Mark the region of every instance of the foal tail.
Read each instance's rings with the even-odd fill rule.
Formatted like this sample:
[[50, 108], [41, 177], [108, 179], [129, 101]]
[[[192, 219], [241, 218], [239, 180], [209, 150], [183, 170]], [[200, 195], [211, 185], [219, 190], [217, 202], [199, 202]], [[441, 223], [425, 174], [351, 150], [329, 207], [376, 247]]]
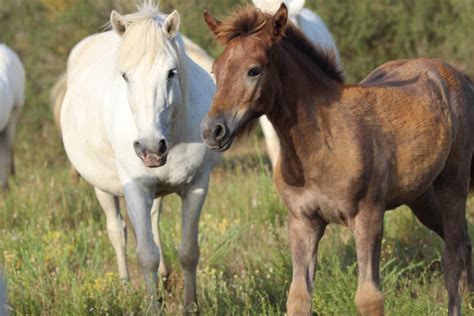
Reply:
[[50, 107], [53, 114], [54, 120], [57, 127], [61, 130], [60, 121], [60, 117], [61, 109], [64, 97], [66, 93], [67, 85], [67, 72], [62, 73], [53, 87], [50, 94]]

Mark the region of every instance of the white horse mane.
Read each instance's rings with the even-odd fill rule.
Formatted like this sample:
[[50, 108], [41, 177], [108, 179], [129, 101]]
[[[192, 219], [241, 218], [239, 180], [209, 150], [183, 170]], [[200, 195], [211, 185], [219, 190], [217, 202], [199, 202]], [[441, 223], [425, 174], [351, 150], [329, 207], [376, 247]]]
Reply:
[[[154, 1], [145, 1], [139, 8], [138, 12], [128, 14], [123, 16], [127, 29], [123, 36], [122, 44], [119, 50], [117, 64], [122, 71], [126, 71], [134, 67], [139, 61], [144, 59], [152, 63], [160, 51], [169, 48], [170, 41], [166, 38], [161, 28], [167, 16], [159, 11], [158, 6]], [[173, 44], [175, 49], [169, 49], [172, 54], [179, 48]], [[179, 60], [178, 56], [174, 56]]]

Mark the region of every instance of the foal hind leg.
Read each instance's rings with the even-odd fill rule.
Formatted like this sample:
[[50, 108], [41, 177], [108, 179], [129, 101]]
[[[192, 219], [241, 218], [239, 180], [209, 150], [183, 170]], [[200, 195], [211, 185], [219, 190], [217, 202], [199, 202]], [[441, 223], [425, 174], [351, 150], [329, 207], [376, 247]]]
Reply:
[[160, 233], [160, 217], [162, 206], [162, 197], [154, 199], [151, 211], [152, 228], [154, 240], [157, 245], [160, 249], [161, 254], [160, 259], [159, 267], [158, 271], [161, 278], [166, 287], [167, 280], [169, 276], [169, 271], [165, 263], [164, 254], [161, 242]]
[[95, 187], [95, 192], [98, 200], [106, 215], [108, 236], [114, 248], [118, 265], [119, 277], [123, 280], [129, 280], [129, 274], [126, 259], [126, 251], [127, 233], [125, 224], [121, 218], [118, 198]]
[[[472, 278], [471, 271], [471, 256], [470, 241], [467, 229], [465, 214], [468, 180], [458, 183], [440, 178], [435, 184], [436, 193], [440, 204], [440, 208], [443, 219], [443, 223], [445, 242], [445, 247], [443, 255], [443, 270], [445, 286], [448, 293], [448, 309], [449, 315], [461, 315], [461, 299], [459, 293], [459, 286], [462, 273], [466, 272], [468, 278]], [[472, 284], [472, 279], [467, 281]]]
[[444, 240], [443, 221], [439, 205], [439, 202], [433, 187], [430, 187], [427, 191], [414, 201], [407, 205], [411, 208], [411, 209], [420, 222], [425, 226], [436, 233]]

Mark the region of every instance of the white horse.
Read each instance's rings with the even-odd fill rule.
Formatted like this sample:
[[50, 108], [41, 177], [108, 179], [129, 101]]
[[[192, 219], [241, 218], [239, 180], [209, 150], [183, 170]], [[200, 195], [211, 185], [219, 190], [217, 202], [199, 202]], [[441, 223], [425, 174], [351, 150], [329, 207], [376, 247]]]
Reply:
[[25, 72], [22, 63], [14, 51], [9, 48], [4, 44], [0, 44], [0, 187], [7, 188], [8, 184], [8, 176], [15, 171], [14, 165], [13, 150], [16, 125], [22, 108], [24, 104], [25, 84]]
[[83, 178], [95, 187], [97, 197], [106, 214], [108, 234], [116, 253], [120, 278], [129, 279], [125, 255], [126, 232], [120, 215], [118, 197], [124, 196], [131, 222], [136, 233], [138, 262], [143, 272], [148, 290], [153, 294], [156, 289], [158, 267], [160, 275], [166, 277], [167, 271], [163, 258], [160, 254], [159, 215], [160, 197], [172, 193], [178, 194], [182, 201], [182, 238], [179, 250], [179, 258], [185, 279], [184, 294], [184, 306], [193, 308], [196, 301], [196, 270], [199, 258], [198, 233], [198, 224], [201, 211], [207, 192], [211, 169], [220, 156], [208, 150], [201, 140], [199, 125], [208, 110], [215, 88], [213, 81], [207, 72], [196, 64], [186, 55], [181, 36], [178, 32], [180, 17], [176, 10], [167, 16], [160, 13], [157, 8], [148, 2], [136, 13], [122, 16], [113, 10], [110, 22], [113, 30], [87, 37], [74, 48], [68, 63], [67, 88], [61, 111], [61, 127], [64, 145], [70, 161]]
[[[289, 12], [289, 16], [293, 23], [297, 25], [312, 42], [321, 47], [331, 54], [340, 66], [342, 65], [337, 47], [331, 34], [322, 19], [313, 12], [308, 9], [304, 8], [305, 0], [252, 0], [255, 6], [265, 12], [273, 14], [277, 11], [283, 1], [287, 5]], [[266, 116], [261, 116], [259, 120], [264, 134], [268, 153], [273, 166], [275, 166], [280, 149], [280, 144], [275, 130]]]
[[7, 291], [5, 282], [3, 280], [2, 273], [0, 273], [0, 316], [4, 316], [9, 315], [8, 308], [7, 295]]

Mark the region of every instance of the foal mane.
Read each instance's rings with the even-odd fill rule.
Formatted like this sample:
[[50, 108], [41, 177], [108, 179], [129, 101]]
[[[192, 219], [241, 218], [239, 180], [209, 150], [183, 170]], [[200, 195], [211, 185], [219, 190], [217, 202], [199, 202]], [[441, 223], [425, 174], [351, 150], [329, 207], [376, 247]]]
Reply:
[[[232, 40], [261, 33], [263, 39], [265, 35], [270, 42], [273, 29], [273, 16], [269, 14], [265, 13], [251, 5], [247, 5], [239, 8], [229, 17], [225, 20], [221, 22], [216, 31], [216, 37], [219, 42], [224, 45], [228, 45]], [[341, 83], [345, 82], [343, 71], [336, 60], [336, 56], [329, 51], [312, 43], [296, 25], [288, 21], [283, 37], [274, 45], [288, 44], [306, 56], [329, 77]]]

